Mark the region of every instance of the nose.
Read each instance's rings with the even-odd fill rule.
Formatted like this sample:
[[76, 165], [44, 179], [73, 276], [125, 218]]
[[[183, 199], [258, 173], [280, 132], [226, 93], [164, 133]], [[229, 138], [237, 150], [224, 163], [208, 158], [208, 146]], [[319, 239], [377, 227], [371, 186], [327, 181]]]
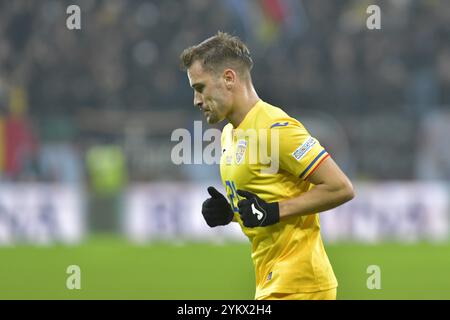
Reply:
[[196, 92], [194, 92], [194, 105], [199, 108], [201, 108], [203, 105], [203, 100], [200, 93]]

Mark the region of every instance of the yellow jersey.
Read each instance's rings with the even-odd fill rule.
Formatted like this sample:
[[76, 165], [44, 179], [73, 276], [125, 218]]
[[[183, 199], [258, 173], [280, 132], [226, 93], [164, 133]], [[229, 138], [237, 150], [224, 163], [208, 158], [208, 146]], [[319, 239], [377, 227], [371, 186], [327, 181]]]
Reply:
[[[320, 234], [319, 214], [315, 213], [303, 216], [293, 216], [281, 219], [279, 223], [264, 227], [248, 228], [243, 225], [239, 215], [237, 203], [241, 199], [237, 194], [238, 189], [246, 190], [254, 193], [267, 202], [277, 202], [298, 196], [314, 187], [306, 179], [329, 155], [316, 139], [312, 137], [300, 122], [290, 117], [281, 109], [259, 100], [236, 129], [229, 123], [223, 128], [221, 139], [222, 152], [220, 164], [221, 177], [235, 215], [233, 220], [239, 223], [243, 231], [252, 244], [252, 258], [254, 263], [256, 279], [256, 299], [272, 293], [292, 293], [321, 291], [337, 287], [337, 281], [324, 248]], [[274, 162], [278, 162], [276, 172], [267, 170]], [[267, 145], [270, 162], [263, 156]]]

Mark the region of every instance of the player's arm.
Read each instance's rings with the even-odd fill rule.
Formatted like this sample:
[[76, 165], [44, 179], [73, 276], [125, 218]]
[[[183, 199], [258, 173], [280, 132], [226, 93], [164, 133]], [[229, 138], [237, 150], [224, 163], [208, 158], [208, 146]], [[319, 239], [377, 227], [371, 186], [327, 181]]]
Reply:
[[306, 215], [314, 213], [321, 212], [334, 208], [354, 198], [354, 192], [353, 187], [348, 177], [344, 174], [336, 163], [328, 156], [308, 177], [306, 180], [315, 185], [312, 189], [300, 195], [300, 196], [279, 202], [279, 213], [280, 219], [295, 215]]
[[280, 168], [299, 178], [316, 185], [308, 191], [294, 198], [277, 202], [266, 202], [255, 194], [244, 190], [236, 190], [243, 200], [238, 201], [239, 213], [245, 226], [250, 227], [261, 227], [274, 224], [287, 217], [296, 215], [301, 216], [324, 211], [338, 206], [350, 200], [354, 197], [353, 187], [350, 181], [316, 139], [310, 136], [306, 129], [299, 123], [288, 119], [276, 122], [282, 124], [275, 127], [272, 125], [273, 130], [277, 130], [279, 134], [279, 152]]
[[255, 194], [244, 190], [237, 190], [237, 193], [244, 199], [239, 201], [238, 206], [242, 221], [246, 227], [261, 227], [274, 224], [287, 217], [296, 215], [299, 216], [307, 215], [328, 210], [338, 206], [350, 200], [354, 197], [353, 187], [350, 181], [337, 165], [330, 157], [326, 157], [309, 175], [306, 180], [316, 185], [315, 187], [297, 197], [282, 201], [269, 203], [264, 201]]

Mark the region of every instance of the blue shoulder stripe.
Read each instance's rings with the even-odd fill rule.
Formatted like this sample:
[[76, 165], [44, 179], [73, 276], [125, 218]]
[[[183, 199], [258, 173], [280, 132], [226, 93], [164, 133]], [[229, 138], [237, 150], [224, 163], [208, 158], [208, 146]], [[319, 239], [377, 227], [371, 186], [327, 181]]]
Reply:
[[283, 123], [278, 122], [274, 124], [269, 128], [279, 127], [283, 127], [288, 125], [288, 122], [285, 122]]

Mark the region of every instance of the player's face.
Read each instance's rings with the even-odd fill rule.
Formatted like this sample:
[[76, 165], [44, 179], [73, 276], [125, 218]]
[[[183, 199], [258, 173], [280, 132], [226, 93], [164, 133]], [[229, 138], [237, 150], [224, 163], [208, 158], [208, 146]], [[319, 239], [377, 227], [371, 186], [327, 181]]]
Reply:
[[231, 97], [230, 93], [227, 89], [221, 76], [216, 74], [215, 73], [204, 69], [199, 61], [195, 61], [187, 71], [188, 76], [191, 87], [194, 89], [194, 105], [199, 108], [204, 114], [208, 123], [213, 124], [224, 120], [231, 107]]

